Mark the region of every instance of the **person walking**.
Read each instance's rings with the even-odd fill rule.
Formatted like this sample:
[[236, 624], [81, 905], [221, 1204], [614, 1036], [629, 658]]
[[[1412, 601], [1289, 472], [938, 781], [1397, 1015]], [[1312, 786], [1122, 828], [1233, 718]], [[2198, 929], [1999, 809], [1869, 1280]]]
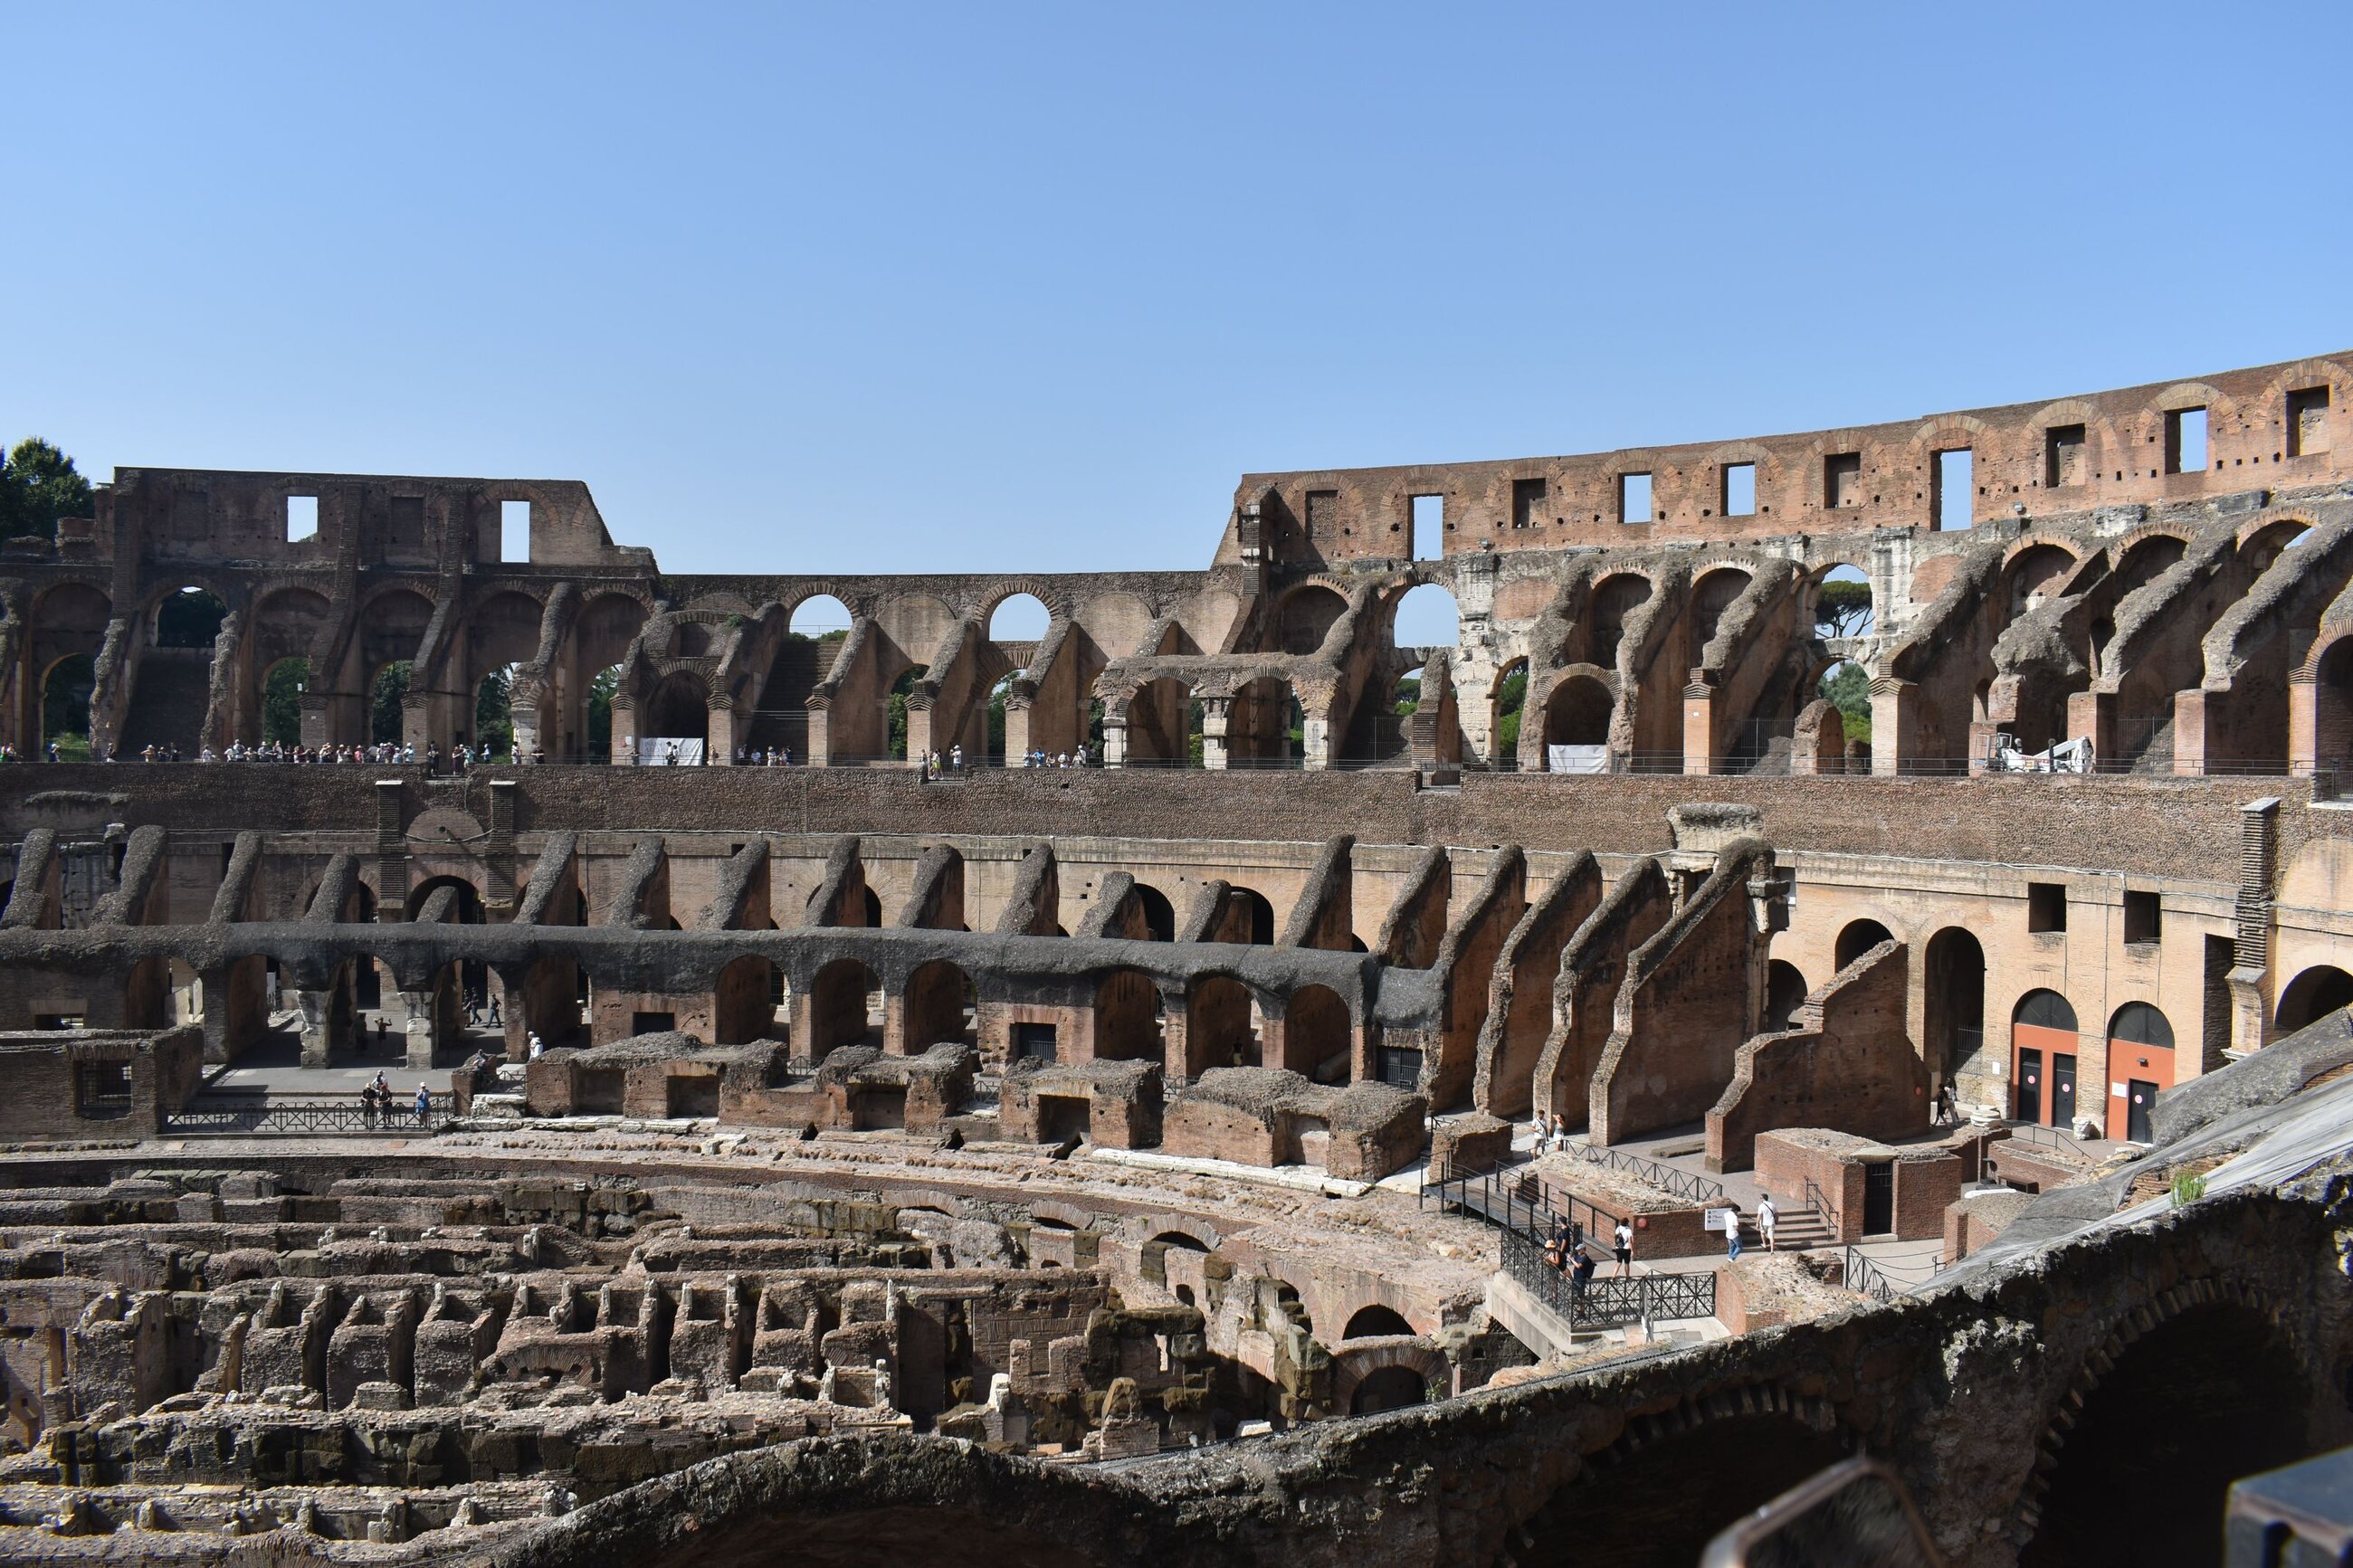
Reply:
[[1757, 1213], [1757, 1225], [1761, 1238], [1769, 1251], [1777, 1251], [1776, 1232], [1778, 1211], [1770, 1194], [1762, 1194], [1760, 1198]]
[[1736, 1205], [1728, 1207], [1726, 1227], [1728, 1260], [1736, 1261], [1739, 1258], [1742, 1249], [1741, 1219], [1740, 1213]]
[[1618, 1278], [1630, 1277], [1633, 1252], [1633, 1232], [1630, 1221], [1621, 1217], [1613, 1230], [1614, 1250], [1619, 1268]]

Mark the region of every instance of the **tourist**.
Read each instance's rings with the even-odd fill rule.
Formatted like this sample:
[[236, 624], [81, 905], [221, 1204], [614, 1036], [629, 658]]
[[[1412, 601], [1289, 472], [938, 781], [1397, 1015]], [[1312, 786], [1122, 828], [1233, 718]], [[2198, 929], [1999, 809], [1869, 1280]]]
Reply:
[[950, 764], [952, 771], [961, 773], [964, 769], [964, 753], [960, 742], [952, 744], [950, 755]]
[[1727, 1210], [1728, 1216], [1726, 1226], [1728, 1260], [1736, 1261], [1740, 1258], [1742, 1247], [1742, 1231], [1741, 1215], [1736, 1205]]
[[534, 1031], [528, 1035], [527, 1058], [531, 1061], [536, 1061], [542, 1058], [544, 1048], [543, 1040]]
[[1572, 1310], [1582, 1303], [1586, 1289], [1597, 1268], [1596, 1260], [1580, 1246], [1575, 1249], [1570, 1279]]
[[1613, 1231], [1614, 1250], [1619, 1268], [1619, 1278], [1630, 1276], [1633, 1254], [1633, 1232], [1630, 1221], [1620, 1217]]
[[494, 1026], [501, 1026], [502, 1022], [499, 997], [495, 993], [490, 996], [487, 1020], [488, 1024]]
[[429, 1120], [431, 1100], [430, 1091], [425, 1084], [421, 1083], [417, 1087], [415, 1103], [415, 1118], [419, 1124], [426, 1123]]
[[1769, 1251], [1777, 1250], [1776, 1237], [1778, 1211], [1768, 1193], [1760, 1196], [1757, 1213], [1757, 1226], [1761, 1238]]

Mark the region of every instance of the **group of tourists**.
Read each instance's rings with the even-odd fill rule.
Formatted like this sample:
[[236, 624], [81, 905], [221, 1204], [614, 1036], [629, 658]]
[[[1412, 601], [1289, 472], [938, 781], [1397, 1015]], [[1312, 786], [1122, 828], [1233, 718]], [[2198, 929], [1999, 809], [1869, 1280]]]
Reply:
[[766, 748], [749, 748], [738, 747], [736, 754], [737, 766], [748, 766], [789, 767], [794, 765], [790, 747]]
[[[201, 763], [249, 763], [301, 765], [409, 765], [423, 763], [430, 773], [440, 773], [445, 763], [452, 773], [462, 773], [472, 766], [503, 763], [516, 765], [543, 763], [547, 760], [543, 749], [534, 747], [529, 754], [513, 745], [503, 754], [489, 744], [455, 743], [446, 753], [437, 743], [428, 742], [421, 755], [413, 744], [399, 742], [311, 746], [270, 741], [250, 743], [237, 741], [218, 751], [207, 743], [199, 749], [195, 760]], [[176, 763], [186, 760], [176, 742], [143, 745], [135, 759], [143, 763]], [[45, 746], [50, 763], [64, 761], [60, 741], [53, 738]], [[94, 747], [90, 760], [110, 763], [119, 760], [111, 749]], [[24, 760], [14, 747], [0, 743], [0, 764]]]
[[[374, 1080], [362, 1089], [360, 1098], [364, 1121], [372, 1127], [395, 1116], [397, 1096], [380, 1071]], [[427, 1087], [421, 1083], [417, 1087], [413, 1103], [414, 1119], [421, 1126], [429, 1121], [431, 1110], [431, 1095]]]

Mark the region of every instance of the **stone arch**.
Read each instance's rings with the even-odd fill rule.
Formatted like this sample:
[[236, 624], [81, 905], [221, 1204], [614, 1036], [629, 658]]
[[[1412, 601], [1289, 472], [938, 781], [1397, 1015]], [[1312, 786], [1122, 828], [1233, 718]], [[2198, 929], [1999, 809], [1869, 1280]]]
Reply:
[[[1610, 1445], [1592, 1455], [1519, 1528], [1538, 1541], [1576, 1541], [1577, 1560], [1597, 1563], [1696, 1563], [1709, 1539], [1734, 1521], [1846, 1456], [1851, 1445], [1827, 1401], [1771, 1384], [1691, 1394], [1669, 1409], [1630, 1416]], [[1612, 1499], [1641, 1499], [1641, 1508], [1612, 1507]]]
[[1277, 603], [1271, 651], [1304, 656], [1317, 653], [1334, 626], [1347, 610], [1347, 600], [1342, 593], [1324, 584], [1309, 582], [1291, 589]]
[[1191, 753], [1193, 694], [1189, 684], [1176, 678], [1162, 677], [1142, 682], [1124, 701], [1124, 765], [1184, 767], [1192, 764]]
[[775, 1027], [776, 965], [765, 954], [750, 953], [734, 958], [719, 970], [712, 983], [712, 1044], [719, 1045], [742, 1044], [769, 1037]]
[[1841, 971], [1880, 943], [1895, 940], [1892, 931], [1882, 922], [1873, 919], [1864, 918], [1851, 921], [1841, 930], [1834, 945], [1834, 971]]
[[1284, 767], [1296, 765], [1302, 756], [1302, 742], [1293, 726], [1303, 726], [1303, 708], [1295, 686], [1284, 675], [1265, 673], [1245, 680], [1235, 689], [1229, 702], [1225, 742], [1228, 767]]
[[1431, 1389], [1440, 1391], [1435, 1397], [1444, 1397], [1450, 1372], [1442, 1353], [1425, 1341], [1409, 1339], [1337, 1349], [1332, 1356], [1332, 1403], [1335, 1409], [1351, 1415], [1372, 1415], [1428, 1403], [1432, 1397]]
[[[1282, 1015], [1282, 1061], [1275, 1064], [1312, 1079], [1336, 1057], [1345, 1058], [1353, 1056], [1353, 1018], [1346, 1000], [1328, 986], [1312, 983], [1296, 987], [1283, 1002]], [[1345, 1081], [1347, 1074], [1344, 1066], [1337, 1081]]]
[[1952, 1083], [1965, 1063], [1974, 1058], [1983, 1043], [1986, 960], [1982, 945], [1973, 931], [1952, 926], [1931, 934], [1924, 956], [1924, 1034], [1929, 1068], [1937, 1089]]
[[1194, 975], [1187, 990], [1184, 1073], [1188, 1080], [1213, 1067], [1260, 1065], [1260, 1047], [1252, 1028], [1252, 997], [1248, 985], [1233, 976], [1215, 972]]
[[964, 969], [945, 960], [934, 960], [920, 965], [909, 974], [902, 995], [902, 1034], [904, 1047], [911, 1054], [920, 1053], [936, 1043], [973, 1043], [977, 1002], [974, 982]]
[[2031, 534], [2012, 544], [2005, 552], [2000, 577], [2001, 587], [1996, 599], [2006, 620], [2016, 620], [2056, 591], [2063, 579], [2081, 561], [2071, 543]]
[[2313, 758], [2316, 768], [2341, 768], [2353, 762], [2353, 632], [2331, 637], [2315, 647], [2310, 662], [2314, 689]]
[[[2238, 1281], [2202, 1278], [2176, 1286], [2124, 1316], [2085, 1358], [2042, 1432], [2035, 1462], [2017, 1504], [2016, 1521], [2031, 1534], [2018, 1560], [2021, 1568], [2158, 1567], [2214, 1562], [2225, 1492], [2239, 1478], [2292, 1462], [2311, 1451], [2307, 1424], [2316, 1382], [2273, 1303]], [[2144, 1484], [2149, 1476], [2164, 1477], [2162, 1487]]]
[[843, 957], [824, 964], [813, 976], [807, 992], [808, 1060], [818, 1061], [838, 1047], [866, 1043], [869, 1031], [869, 997], [880, 985], [872, 971], [857, 958]]
[[2353, 975], [2334, 965], [2315, 965], [2299, 972], [2280, 994], [2274, 1012], [2275, 1033], [2291, 1034], [2345, 1006], [2353, 1005]]
[[1754, 581], [1753, 573], [1745, 565], [1729, 562], [1706, 565], [1694, 573], [1687, 598], [1692, 663], [1697, 663], [1704, 648], [1715, 637], [1724, 614]]
[[1590, 595], [1588, 616], [1592, 627], [1590, 663], [1615, 671], [1628, 620], [1636, 609], [1649, 602], [1657, 588], [1649, 574], [1623, 568], [1608, 571], [1595, 581]]
[[1806, 1000], [1810, 989], [1801, 971], [1786, 960], [1773, 959], [1769, 961], [1765, 1016], [1761, 1032], [1778, 1032], [1793, 1027], [1796, 1015]]
[[702, 676], [688, 670], [675, 670], [661, 678], [648, 694], [643, 706], [639, 734], [641, 741], [648, 738], [707, 741], [709, 733], [708, 685]]
[[[1425, 579], [1401, 584], [1402, 590], [1389, 596], [1384, 607], [1391, 645], [1398, 647], [1457, 647], [1460, 641], [1460, 611], [1457, 597], [1449, 584]], [[1412, 641], [1404, 640], [1410, 634]]]
[[1568, 673], [1553, 685], [1544, 702], [1542, 742], [1544, 746], [1607, 747], [1617, 704], [1614, 683], [1591, 666], [1583, 666]]
[[1163, 1004], [1158, 986], [1151, 975], [1134, 968], [1119, 968], [1103, 974], [1096, 985], [1093, 1000], [1093, 1056], [1099, 1060], [1163, 1060]]
[[1398, 1336], [1412, 1336], [1416, 1331], [1408, 1320], [1394, 1309], [1382, 1303], [1370, 1303], [1358, 1309], [1350, 1316], [1341, 1336], [1344, 1342], [1356, 1339]]
[[[1054, 619], [1067, 616], [1069, 608], [1066, 596], [1051, 583], [1029, 578], [1016, 578], [993, 583], [976, 604], [975, 615], [989, 640], [1031, 641], [1042, 637]], [[1035, 631], [1018, 632], [1000, 638], [996, 624], [997, 616], [1014, 601], [1024, 597], [1034, 601], [1041, 623]]]

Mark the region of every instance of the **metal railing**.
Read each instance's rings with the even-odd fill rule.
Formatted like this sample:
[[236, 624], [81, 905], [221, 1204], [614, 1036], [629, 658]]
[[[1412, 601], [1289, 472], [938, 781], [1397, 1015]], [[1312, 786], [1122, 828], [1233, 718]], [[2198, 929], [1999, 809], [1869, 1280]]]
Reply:
[[1847, 1288], [1882, 1303], [1914, 1293], [1923, 1279], [1906, 1279], [1864, 1254], [1858, 1246], [1849, 1245], [1843, 1252], [1842, 1277]]
[[411, 1135], [435, 1133], [451, 1123], [447, 1100], [438, 1098], [423, 1120], [415, 1115], [414, 1104], [396, 1101], [387, 1111], [371, 1109], [352, 1101], [281, 1101], [257, 1097], [249, 1100], [198, 1102], [164, 1115], [163, 1131], [168, 1134], [201, 1136], [277, 1134]]
[[2059, 1149], [2074, 1154], [2087, 1161], [2094, 1159], [2092, 1152], [2073, 1133], [2060, 1128], [2033, 1122], [2019, 1121], [2011, 1124], [2011, 1137], [2018, 1142]]
[[1627, 1171], [1672, 1194], [1701, 1205], [1722, 1204], [1725, 1188], [1718, 1182], [1616, 1149], [1583, 1142], [1571, 1142], [1566, 1148], [1577, 1157], [1606, 1168]]
[[1599, 1329], [1660, 1321], [1714, 1317], [1716, 1309], [1715, 1275], [1712, 1269], [1685, 1273], [1655, 1273], [1621, 1277], [1596, 1277], [1580, 1286], [1575, 1278], [1546, 1261], [1544, 1241], [1514, 1230], [1505, 1230], [1502, 1239], [1504, 1272], [1515, 1283], [1576, 1328]]
[[1843, 1227], [1841, 1209], [1831, 1204], [1812, 1178], [1805, 1179], [1805, 1205], [1835, 1238], [1840, 1235]]

